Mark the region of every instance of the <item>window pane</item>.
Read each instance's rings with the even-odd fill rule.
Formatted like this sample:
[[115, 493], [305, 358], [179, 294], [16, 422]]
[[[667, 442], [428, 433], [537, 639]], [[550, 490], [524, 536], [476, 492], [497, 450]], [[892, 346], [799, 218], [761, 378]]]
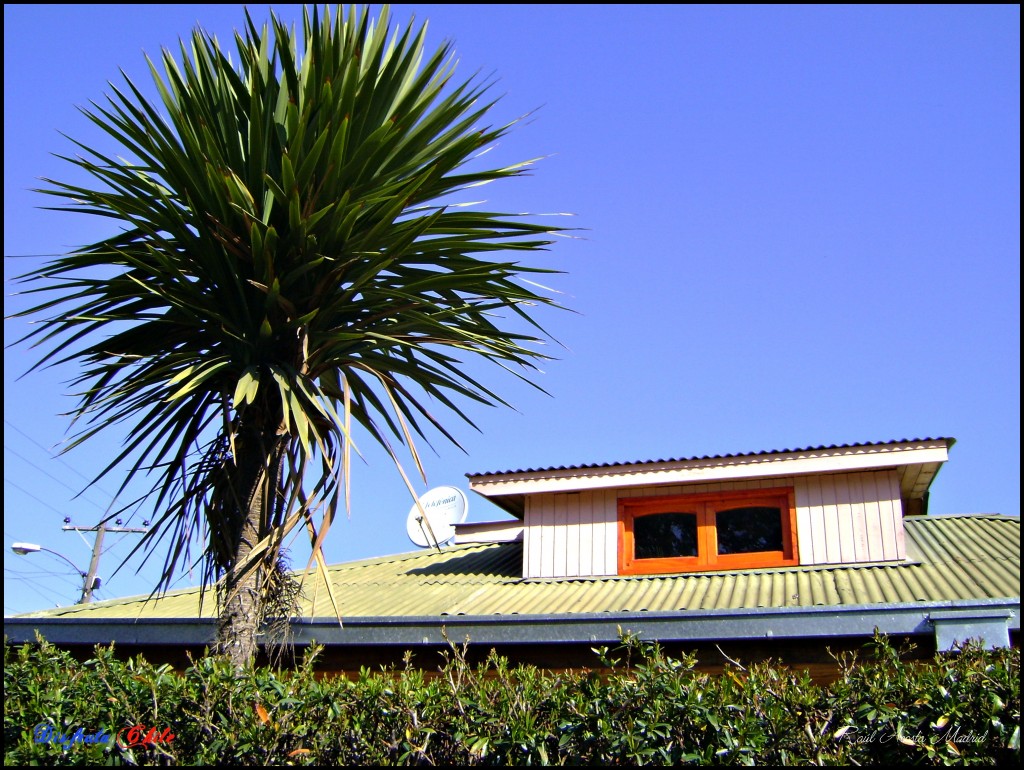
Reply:
[[697, 557], [697, 516], [693, 513], [681, 513], [671, 512], [647, 515], [635, 518], [633, 523], [634, 539], [634, 551], [636, 559], [685, 557]]
[[782, 523], [782, 510], [777, 507], [752, 506], [716, 511], [716, 524], [719, 555], [783, 550]]

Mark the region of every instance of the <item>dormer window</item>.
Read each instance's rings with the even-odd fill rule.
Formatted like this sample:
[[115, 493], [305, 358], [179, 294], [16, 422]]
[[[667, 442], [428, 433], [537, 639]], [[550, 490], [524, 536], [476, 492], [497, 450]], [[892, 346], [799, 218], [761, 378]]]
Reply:
[[792, 488], [772, 488], [710, 494], [625, 498], [619, 500], [619, 574], [650, 574], [798, 565], [796, 538], [794, 494]]
[[924, 438], [875, 443], [846, 444], [721, 455], [502, 471], [470, 476], [470, 488], [505, 509], [523, 524], [523, 578], [567, 578], [840, 564], [896, 563], [907, 558], [903, 516], [925, 514], [928, 488], [955, 441], [948, 438]]

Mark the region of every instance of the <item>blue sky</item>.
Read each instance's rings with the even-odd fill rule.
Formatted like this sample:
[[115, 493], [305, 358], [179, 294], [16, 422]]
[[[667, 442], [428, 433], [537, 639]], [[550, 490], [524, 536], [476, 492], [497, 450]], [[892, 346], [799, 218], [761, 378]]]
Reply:
[[[1019, 353], [1020, 55], [1018, 6], [808, 7], [393, 5], [393, 21], [430, 20], [430, 41], [455, 40], [460, 75], [496, 74], [496, 121], [536, 111], [495, 150], [509, 161], [544, 156], [532, 177], [485, 190], [489, 202], [512, 212], [574, 212], [580, 239], [563, 240], [531, 261], [565, 271], [552, 281], [573, 313], [546, 311], [540, 316], [558, 342], [539, 382], [547, 396], [496, 370], [485, 377], [517, 410], [471, 408], [480, 432], [453, 423], [465, 453], [439, 439], [425, 454], [429, 484], [466, 487], [465, 472], [659, 458], [932, 436], [959, 439], [931, 491], [932, 513], [985, 511], [1019, 515]], [[74, 106], [100, 100], [123, 68], [139, 84], [148, 81], [142, 52], [154, 55], [200, 25], [226, 39], [244, 20], [242, 5], [81, 6], [5, 6], [4, 236], [5, 316], [26, 305], [11, 278], [39, 262], [29, 255], [53, 254], [104, 236], [111, 224], [39, 208], [38, 177], [70, 179], [74, 170], [52, 155], [74, 152], [62, 132], [88, 143], [102, 141]], [[60, 528], [64, 516], [91, 526], [109, 506], [119, 480], [114, 476], [75, 496], [118, 447], [118, 435], [54, 458], [67, 430], [69, 368], [18, 378], [33, 360], [30, 350], [4, 347], [4, 611], [11, 614], [75, 601], [80, 584], [70, 567], [50, 555], [11, 556], [13, 541], [38, 542], [87, 567], [89, 544]], [[365, 461], [354, 468], [352, 518], [337, 521], [324, 550], [330, 563], [412, 549], [404, 525], [411, 499], [393, 466], [364, 441]], [[112, 575], [134, 540], [124, 535], [103, 555], [101, 599], [149, 591], [155, 570], [134, 563]], [[483, 499], [470, 495], [470, 521], [503, 516]], [[5, 346], [25, 332], [24, 320], [5, 320]], [[300, 19], [300, 6], [276, 6], [284, 18]], [[262, 21], [268, 7], [253, 5], [249, 12]], [[303, 549], [294, 545], [296, 567], [306, 564]]]

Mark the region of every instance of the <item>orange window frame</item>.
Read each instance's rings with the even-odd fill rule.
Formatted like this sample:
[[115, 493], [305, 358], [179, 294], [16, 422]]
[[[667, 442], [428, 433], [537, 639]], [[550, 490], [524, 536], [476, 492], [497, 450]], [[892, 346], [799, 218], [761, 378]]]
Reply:
[[[794, 566], [799, 565], [794, 493], [790, 486], [714, 493], [619, 499], [618, 505], [618, 574], [658, 574], [769, 567]], [[719, 511], [746, 506], [779, 507], [782, 512], [782, 550], [718, 555], [716, 517]], [[675, 512], [696, 514], [698, 527], [698, 555], [693, 557], [635, 559], [634, 522], [637, 518], [654, 514]]]

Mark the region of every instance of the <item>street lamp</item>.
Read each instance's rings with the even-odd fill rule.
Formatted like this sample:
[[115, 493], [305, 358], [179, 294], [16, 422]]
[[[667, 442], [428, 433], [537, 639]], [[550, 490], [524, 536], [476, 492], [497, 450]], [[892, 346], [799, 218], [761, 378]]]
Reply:
[[66, 556], [56, 551], [37, 544], [24, 542], [15, 542], [11, 547], [14, 554], [23, 555], [43, 551], [59, 557], [69, 564], [80, 576], [83, 580], [82, 594], [79, 603], [84, 604], [91, 601], [93, 591], [99, 589], [102, 579], [96, 575], [90, 582], [87, 572], [83, 571]]

